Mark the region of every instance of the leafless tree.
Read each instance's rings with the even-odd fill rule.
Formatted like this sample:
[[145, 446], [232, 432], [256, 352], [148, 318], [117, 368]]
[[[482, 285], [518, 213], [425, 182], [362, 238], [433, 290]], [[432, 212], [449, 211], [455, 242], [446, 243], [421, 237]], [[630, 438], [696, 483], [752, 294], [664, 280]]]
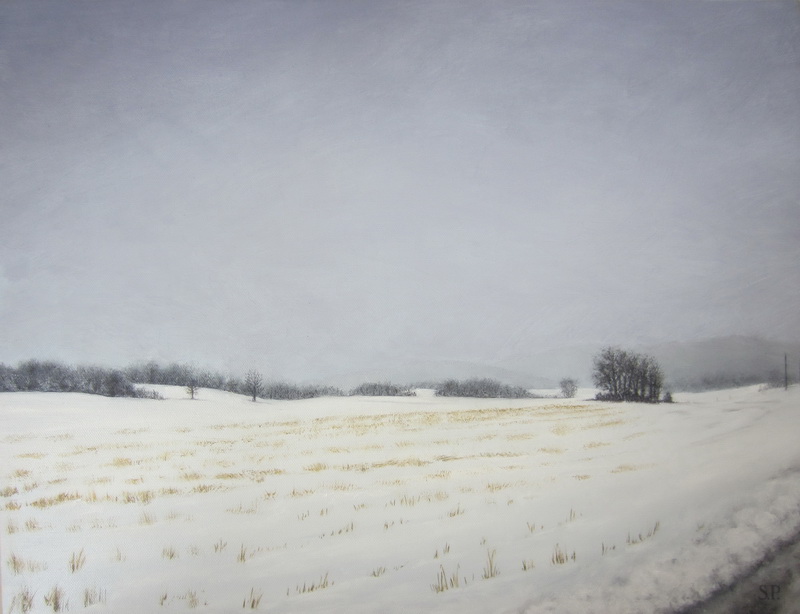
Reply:
[[263, 392], [264, 385], [262, 375], [258, 372], [254, 370], [249, 370], [245, 376], [244, 383], [244, 390], [252, 397], [252, 401], [255, 402], [257, 397]]
[[186, 391], [189, 396], [193, 401], [196, 397], [200, 388], [197, 378], [193, 374], [189, 379], [186, 386]]

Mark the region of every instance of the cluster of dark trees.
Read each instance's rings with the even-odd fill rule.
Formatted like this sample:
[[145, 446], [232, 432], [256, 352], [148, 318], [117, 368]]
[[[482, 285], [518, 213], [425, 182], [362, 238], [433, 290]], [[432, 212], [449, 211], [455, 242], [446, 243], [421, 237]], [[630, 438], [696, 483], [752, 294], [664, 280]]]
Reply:
[[134, 381], [122, 370], [91, 366], [82, 366], [74, 367], [53, 361], [28, 360], [21, 363], [15, 368], [0, 364], [0, 391], [78, 392], [116, 397], [159, 398], [155, 392], [142, 389], [134, 385]]
[[605, 347], [594, 359], [593, 379], [595, 386], [601, 391], [596, 395], [599, 400], [644, 402], [657, 403], [661, 400], [661, 393], [664, 383], [664, 376], [660, 367], [654, 358], [646, 355], [638, 354], [615, 347]]
[[436, 385], [435, 392], [436, 396], [453, 397], [501, 398], [536, 398], [529, 391], [522, 387], [507, 385], [490, 378], [475, 378], [464, 380], [448, 379]]

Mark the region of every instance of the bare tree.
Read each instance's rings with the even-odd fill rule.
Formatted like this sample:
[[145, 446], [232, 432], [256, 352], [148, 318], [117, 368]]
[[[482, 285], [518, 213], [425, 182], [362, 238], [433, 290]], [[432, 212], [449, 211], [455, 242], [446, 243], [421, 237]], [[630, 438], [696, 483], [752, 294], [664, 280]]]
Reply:
[[197, 378], [193, 374], [189, 379], [186, 386], [186, 391], [189, 396], [193, 401], [196, 397], [200, 388]]
[[257, 397], [263, 392], [264, 385], [262, 375], [258, 372], [254, 370], [250, 370], [245, 376], [243, 386], [245, 391], [252, 397], [252, 401], [255, 402]]

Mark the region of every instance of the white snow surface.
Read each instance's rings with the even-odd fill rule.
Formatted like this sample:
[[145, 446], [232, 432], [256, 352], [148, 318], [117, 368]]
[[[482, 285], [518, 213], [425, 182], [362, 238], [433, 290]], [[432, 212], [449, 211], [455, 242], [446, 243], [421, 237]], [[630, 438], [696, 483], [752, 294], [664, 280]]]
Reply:
[[[580, 390], [578, 399], [503, 400], [436, 398], [428, 390], [409, 398], [352, 397], [252, 402], [241, 396], [203, 389], [193, 402], [181, 388], [158, 387], [167, 400], [158, 401], [50, 393], [0, 393], [0, 491], [3, 612], [18, 611], [21, 596], [27, 589], [38, 612], [55, 585], [62, 589], [72, 611], [121, 612], [199, 611], [232, 612], [252, 608], [272, 612], [631, 612], [670, 612], [700, 599], [733, 580], [782, 539], [800, 530], [800, 388], [763, 390], [758, 387], [677, 396], [675, 405], [616, 404], [587, 400], [593, 391]], [[556, 547], [568, 557], [562, 565], [553, 562]], [[444, 571], [447, 591], [433, 590]], [[69, 562], [82, 554], [85, 562], [73, 571]]]

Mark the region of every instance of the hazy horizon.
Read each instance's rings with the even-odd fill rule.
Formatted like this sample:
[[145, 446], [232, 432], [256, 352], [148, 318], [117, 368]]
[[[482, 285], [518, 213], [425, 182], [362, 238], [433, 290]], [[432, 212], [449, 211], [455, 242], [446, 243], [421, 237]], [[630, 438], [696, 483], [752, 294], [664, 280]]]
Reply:
[[0, 253], [0, 311], [4, 332], [0, 363], [35, 357], [112, 364], [154, 359], [239, 371], [255, 367], [283, 379], [312, 380], [391, 365], [458, 361], [499, 366], [544, 350], [601, 344], [642, 345], [736, 335], [800, 342], [800, 9], [797, 1], [490, 2], [205, 2], [3, 2], [0, 10], [0, 183], [3, 187]]

